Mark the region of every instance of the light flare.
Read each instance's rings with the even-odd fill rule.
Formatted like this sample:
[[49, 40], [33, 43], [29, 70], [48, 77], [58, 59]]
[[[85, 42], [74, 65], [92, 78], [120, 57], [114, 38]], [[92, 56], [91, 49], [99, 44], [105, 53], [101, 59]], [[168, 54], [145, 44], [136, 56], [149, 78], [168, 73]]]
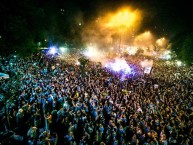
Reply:
[[55, 46], [51, 46], [53, 47], [50, 47], [48, 53], [53, 55], [57, 53], [57, 48]]
[[87, 57], [91, 60], [97, 62], [101, 62], [105, 56], [105, 52], [103, 52], [103, 51], [98, 49], [95, 45], [89, 45], [85, 50], [84, 52], [83, 50], [83, 55]]
[[176, 62], [177, 66], [180, 66], [178, 67], [182, 66], [182, 62], [178, 60]]
[[90, 58], [96, 57], [99, 53], [96, 47], [92, 46], [88, 46], [84, 52], [83, 53], [84, 55]]
[[62, 54], [66, 53], [68, 49], [67, 47], [60, 47], [59, 49], [61, 53]]
[[164, 37], [160, 38], [156, 40], [156, 45], [161, 48], [166, 48], [168, 44], [168, 40]]
[[138, 49], [136, 46], [128, 46], [127, 49], [128, 54], [131, 55], [135, 55], [137, 53]]
[[130, 30], [131, 30], [138, 27], [140, 23], [141, 19], [141, 13], [140, 11], [136, 9], [137, 10], [132, 10], [132, 9], [128, 7], [125, 7], [121, 8], [117, 11], [114, 13], [110, 13], [106, 15], [103, 19], [103, 25], [107, 28], [112, 29], [118, 32], [124, 32]]
[[126, 60], [118, 58], [117, 58], [113, 61], [115, 62], [109, 62], [104, 66], [107, 68], [108, 68], [113, 71], [124, 75], [127, 75], [132, 73], [132, 69], [128, 64], [126, 61]]
[[171, 51], [169, 50], [165, 50], [167, 51], [164, 51], [160, 58], [164, 59], [169, 60], [172, 58], [171, 53]]
[[120, 12], [116, 14], [115, 14], [110, 17], [109, 18], [109, 22], [105, 25], [108, 27], [124, 27], [128, 28], [132, 26], [134, 23], [136, 19], [136, 14], [133, 12], [126, 10]]

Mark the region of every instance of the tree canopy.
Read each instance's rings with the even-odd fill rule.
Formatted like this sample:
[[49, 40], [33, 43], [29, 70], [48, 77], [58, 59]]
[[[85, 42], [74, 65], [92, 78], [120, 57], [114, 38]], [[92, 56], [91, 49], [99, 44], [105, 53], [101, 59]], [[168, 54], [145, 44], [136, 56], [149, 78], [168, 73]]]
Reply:
[[178, 59], [183, 60], [186, 64], [191, 65], [193, 62], [193, 40], [192, 42], [193, 38], [193, 32], [183, 32], [185, 33], [180, 33], [171, 39], [172, 46], [172, 50], [176, 53]]

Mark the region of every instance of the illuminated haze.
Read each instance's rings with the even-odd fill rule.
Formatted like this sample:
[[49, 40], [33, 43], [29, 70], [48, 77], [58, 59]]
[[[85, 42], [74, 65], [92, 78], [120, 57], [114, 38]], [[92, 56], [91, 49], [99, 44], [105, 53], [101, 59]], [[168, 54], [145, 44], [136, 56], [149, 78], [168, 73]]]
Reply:
[[159, 51], [166, 48], [168, 44], [168, 40], [164, 37], [159, 38], [154, 35], [149, 29], [141, 33], [139, 33], [142, 23], [143, 16], [143, 12], [138, 9], [136, 9], [129, 7], [122, 7], [113, 12], [108, 12], [101, 14], [93, 21], [86, 25], [82, 33], [82, 40], [85, 45], [86, 50], [85, 50], [84, 54], [92, 60], [95, 61], [101, 61], [105, 59], [110, 56], [114, 57], [119, 57], [119, 53], [127, 53], [130, 55], [136, 55], [138, 50], [142, 50], [143, 56], [151, 56], [155, 55]]

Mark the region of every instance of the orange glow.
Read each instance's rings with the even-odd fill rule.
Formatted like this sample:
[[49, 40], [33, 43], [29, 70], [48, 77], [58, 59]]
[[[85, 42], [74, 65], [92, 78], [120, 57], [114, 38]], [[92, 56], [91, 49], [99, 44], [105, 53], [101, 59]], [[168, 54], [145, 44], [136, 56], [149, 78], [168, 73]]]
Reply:
[[166, 47], [167, 43], [168, 43], [166, 39], [167, 38], [161, 37], [163, 38], [157, 39], [156, 44], [157, 46], [162, 47]]
[[139, 11], [137, 10], [132, 11], [130, 8], [123, 8], [114, 13], [108, 14], [105, 18], [104, 23], [107, 28], [118, 29], [122, 31], [129, 30], [127, 29], [135, 28], [139, 23], [141, 19], [141, 15]]
[[145, 31], [144, 33], [140, 34], [137, 36], [136, 36], [134, 41], [136, 45], [141, 46], [145, 46], [143, 45], [147, 46], [152, 45], [154, 40], [154, 38], [151, 32], [149, 31]]

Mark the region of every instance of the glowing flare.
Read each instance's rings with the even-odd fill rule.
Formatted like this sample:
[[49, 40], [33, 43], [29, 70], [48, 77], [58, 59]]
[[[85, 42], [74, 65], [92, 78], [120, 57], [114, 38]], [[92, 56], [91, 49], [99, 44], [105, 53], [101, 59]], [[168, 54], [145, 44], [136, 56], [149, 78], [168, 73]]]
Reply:
[[164, 37], [157, 39], [156, 44], [157, 46], [162, 47], [166, 47], [167, 43], [168, 45], [168, 40]]
[[130, 10], [132, 9], [127, 8], [123, 8], [118, 11], [118, 12], [111, 14], [108, 15], [105, 20], [106, 21], [105, 24], [106, 27], [116, 29], [121, 29], [119, 30], [124, 31], [131, 28], [132, 27], [136, 26], [139, 23], [140, 19], [140, 15], [139, 11], [135, 10], [135, 11]]
[[67, 52], [67, 48], [65, 47], [60, 47], [59, 49], [62, 54], [66, 53]]
[[105, 67], [106, 67], [114, 71], [115, 72], [123, 73], [124, 75], [129, 74], [133, 71], [132, 70], [131, 68], [124, 59], [122, 59], [116, 58], [114, 62], [110, 62], [105, 65]]
[[182, 66], [182, 62], [178, 60], [179, 61], [176, 61], [177, 66]]
[[139, 42], [143, 43], [147, 41], [152, 40], [152, 36], [153, 37], [150, 31], [145, 31], [144, 33], [140, 34], [137, 36], [136, 35], [135, 42], [138, 42], [141, 43]]
[[49, 48], [49, 54], [52, 54], [53, 55], [57, 53], [56, 47], [53, 46]]
[[129, 46], [131, 47], [127, 47], [127, 50], [128, 54], [133, 55], [135, 55], [137, 53], [138, 49], [138, 48], [134, 46]]
[[104, 52], [99, 50], [96, 46], [92, 45], [89, 45], [83, 53], [83, 55], [89, 58], [90, 60], [98, 62], [98, 61], [102, 62], [100, 61], [103, 60], [104, 54]]
[[160, 58], [168, 60], [172, 58], [171, 53], [171, 51], [167, 50], [165, 51], [164, 51]]
[[87, 47], [85, 51], [83, 53], [84, 55], [90, 58], [97, 56], [99, 53], [97, 49], [93, 46], [88, 46], [90, 47]]
[[110, 18], [109, 23], [107, 23], [107, 26], [110, 27], [129, 27], [134, 23], [135, 19], [135, 14], [130, 12], [126, 12], [128, 13], [120, 13], [115, 15]]

